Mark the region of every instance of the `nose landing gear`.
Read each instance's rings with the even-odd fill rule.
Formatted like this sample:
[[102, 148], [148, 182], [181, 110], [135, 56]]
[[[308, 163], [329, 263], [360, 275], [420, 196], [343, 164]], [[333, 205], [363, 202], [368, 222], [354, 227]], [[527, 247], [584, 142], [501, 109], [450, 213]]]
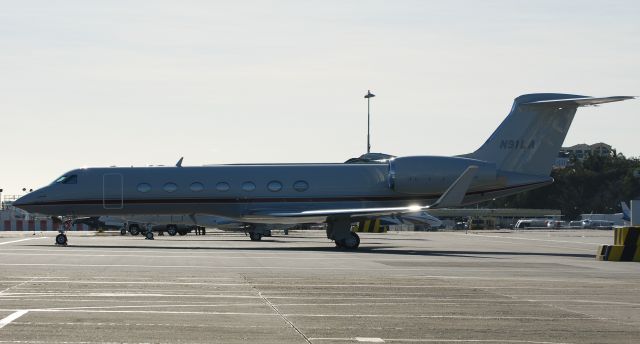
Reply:
[[63, 227], [59, 229], [59, 234], [56, 236], [55, 241], [56, 245], [62, 246], [66, 246], [68, 241], [66, 234], [66, 231], [71, 229], [72, 225], [73, 219], [67, 219], [67, 220], [63, 222], [62, 226]]
[[57, 235], [55, 239], [56, 243], [56, 245], [65, 246], [67, 245], [67, 238], [66, 234], [62, 233], [61, 233]]

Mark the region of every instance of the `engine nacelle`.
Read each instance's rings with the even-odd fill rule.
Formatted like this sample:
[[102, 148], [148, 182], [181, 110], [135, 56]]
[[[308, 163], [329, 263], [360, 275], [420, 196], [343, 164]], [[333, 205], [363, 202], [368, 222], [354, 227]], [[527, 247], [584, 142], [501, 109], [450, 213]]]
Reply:
[[473, 188], [481, 185], [496, 184], [496, 164], [472, 159], [457, 157], [418, 156], [394, 158], [389, 164], [389, 187], [398, 192], [408, 194], [439, 194], [445, 191], [469, 166], [474, 165], [479, 167], [470, 188]]

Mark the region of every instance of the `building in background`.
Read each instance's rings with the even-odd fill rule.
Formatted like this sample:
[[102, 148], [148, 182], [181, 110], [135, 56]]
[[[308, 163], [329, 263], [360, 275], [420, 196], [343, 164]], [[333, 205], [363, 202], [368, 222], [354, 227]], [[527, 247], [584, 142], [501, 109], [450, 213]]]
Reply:
[[580, 161], [581, 161], [592, 155], [601, 156], [614, 156], [618, 153], [610, 145], [600, 142], [601, 143], [590, 144], [579, 144], [568, 147], [562, 147], [559, 152], [553, 167], [556, 168], [567, 168], [572, 157]]

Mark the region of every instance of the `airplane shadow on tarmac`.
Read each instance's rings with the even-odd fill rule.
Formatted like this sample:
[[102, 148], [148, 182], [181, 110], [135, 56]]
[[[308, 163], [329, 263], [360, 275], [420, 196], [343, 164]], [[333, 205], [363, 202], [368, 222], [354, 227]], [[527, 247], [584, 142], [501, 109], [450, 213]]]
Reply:
[[[235, 247], [186, 247], [164, 246], [138, 246], [116, 245], [77, 245], [69, 244], [65, 249], [81, 248], [86, 249], [94, 248], [97, 249], [143, 249], [156, 250], [160, 249], [173, 250], [180, 250], [215, 251], [219, 252], [230, 251], [253, 251], [257, 252], [264, 251], [287, 252], [321, 252], [338, 253], [395, 255], [418, 256], [441, 256], [468, 257], [488, 259], [503, 259], [497, 257], [504, 256], [542, 256], [563, 257], [584, 258], [595, 259], [595, 254], [567, 253], [545, 252], [524, 252], [502, 251], [464, 251], [442, 250], [425, 250], [399, 249], [388, 246], [380, 246], [372, 247], [362, 246], [356, 250], [339, 249], [331, 246], [323, 247], [303, 247], [245, 247], [241, 248]], [[30, 245], [29, 246], [50, 247], [53, 245]], [[265, 240], [265, 242], [277, 242], [275, 241], [269, 241]]]

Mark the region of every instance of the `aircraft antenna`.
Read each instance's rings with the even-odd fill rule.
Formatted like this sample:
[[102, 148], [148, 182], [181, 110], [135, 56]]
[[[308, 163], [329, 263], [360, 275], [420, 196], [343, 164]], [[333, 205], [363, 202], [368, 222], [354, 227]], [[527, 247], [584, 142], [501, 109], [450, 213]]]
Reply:
[[370, 104], [370, 98], [374, 97], [376, 96], [369, 91], [371, 90], [368, 90], [366, 95], [363, 97], [367, 99], [367, 153], [370, 153]]

